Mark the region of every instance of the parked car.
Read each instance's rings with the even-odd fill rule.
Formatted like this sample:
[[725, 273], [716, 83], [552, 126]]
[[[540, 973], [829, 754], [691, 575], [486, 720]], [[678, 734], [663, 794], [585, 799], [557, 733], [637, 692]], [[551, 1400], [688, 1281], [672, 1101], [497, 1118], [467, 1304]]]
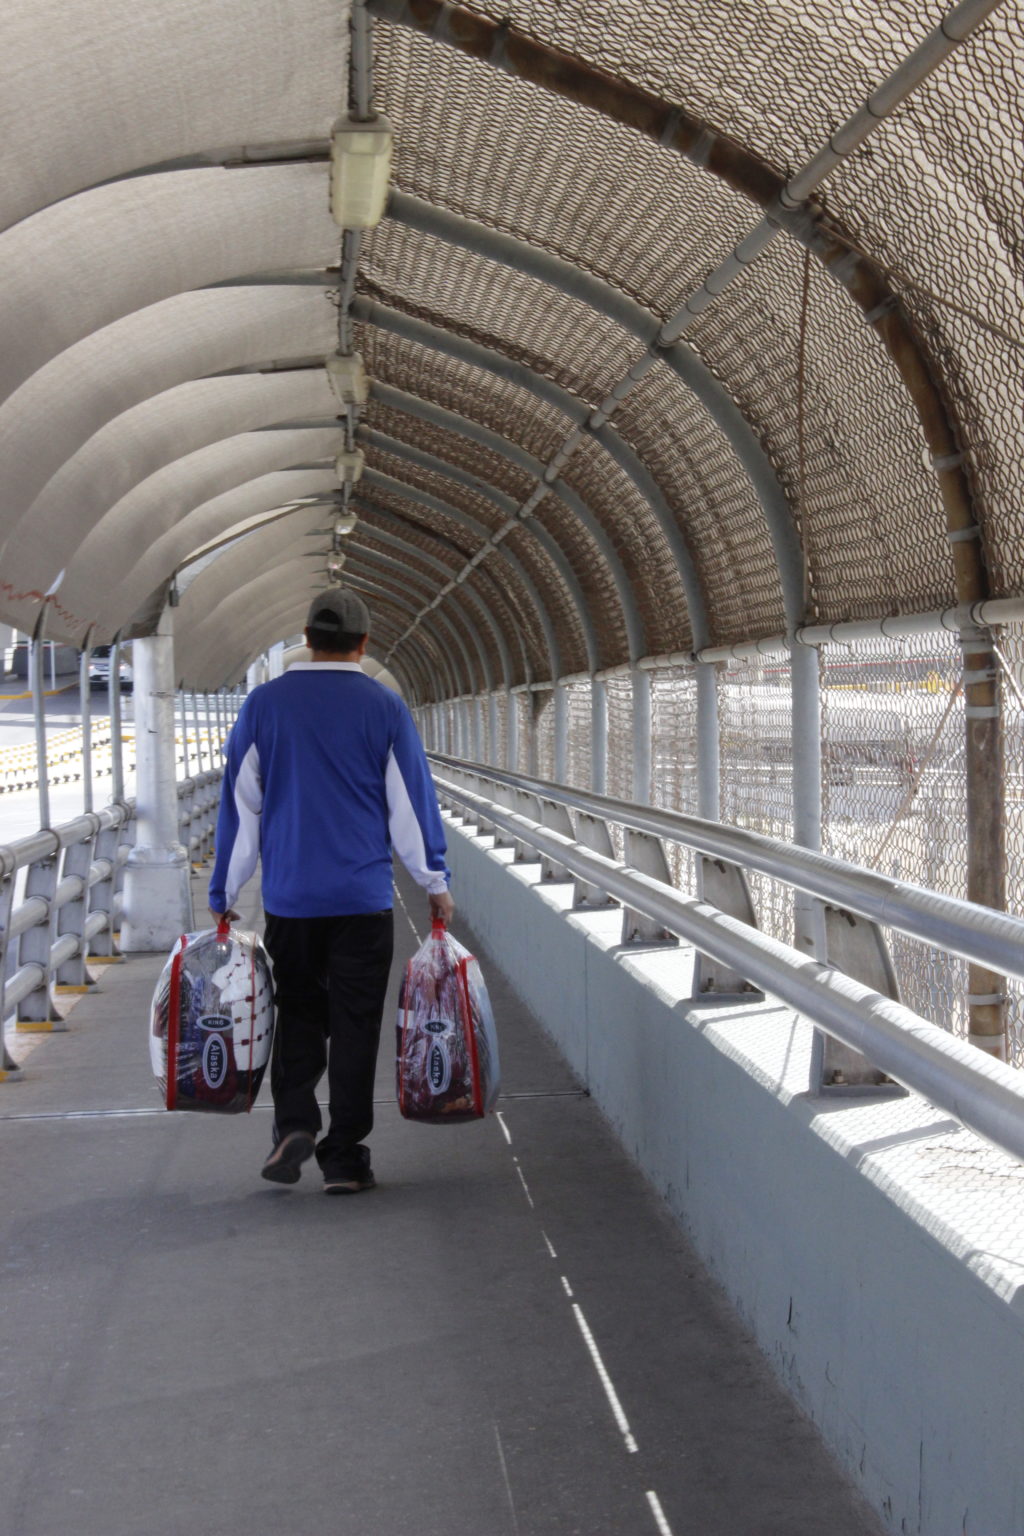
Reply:
[[[111, 647], [102, 646], [96, 648], [90, 659], [89, 670], [90, 690], [110, 688]], [[133, 688], [133, 673], [130, 661], [122, 655], [119, 666], [120, 685], [122, 692], [131, 693]]]

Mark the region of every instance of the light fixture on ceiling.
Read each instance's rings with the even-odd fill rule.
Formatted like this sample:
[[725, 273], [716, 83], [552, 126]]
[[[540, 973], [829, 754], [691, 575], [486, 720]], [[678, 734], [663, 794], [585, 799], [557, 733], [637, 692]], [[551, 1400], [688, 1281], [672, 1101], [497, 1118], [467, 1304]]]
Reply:
[[353, 509], [349, 508], [339, 514], [334, 524], [333, 532], [336, 537], [343, 537], [353, 533], [358, 521], [358, 513]]
[[340, 583], [345, 562], [345, 556], [339, 553], [333, 553], [327, 557], [326, 568], [329, 580]]
[[366, 405], [368, 396], [368, 383], [362, 355], [358, 353], [345, 354], [336, 352], [325, 357], [325, 366], [333, 393], [341, 406], [347, 408]]
[[361, 448], [341, 450], [336, 456], [335, 467], [337, 475], [343, 486], [354, 487], [362, 475], [365, 463], [365, 454]]
[[369, 122], [347, 118], [339, 119], [332, 128], [330, 206], [334, 222], [343, 229], [371, 229], [382, 219], [388, 194], [393, 144], [393, 131], [386, 117], [379, 116]]

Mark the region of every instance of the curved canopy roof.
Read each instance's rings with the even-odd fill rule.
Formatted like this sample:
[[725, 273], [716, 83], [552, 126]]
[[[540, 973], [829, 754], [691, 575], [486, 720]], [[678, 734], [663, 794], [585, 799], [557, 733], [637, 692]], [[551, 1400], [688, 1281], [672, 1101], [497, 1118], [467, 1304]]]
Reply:
[[[182, 593], [175, 621], [178, 676], [194, 687], [232, 683], [262, 648], [295, 632], [334, 552], [374, 612], [373, 650], [417, 699], [480, 691], [782, 633], [798, 625], [921, 611], [982, 597], [1024, 595], [1023, 68], [1021, 0], [964, 0], [946, 30], [966, 35], [901, 102], [875, 99], [877, 127], [805, 195], [778, 200], [787, 183], [935, 29], [943, 10], [922, 0], [642, 3], [598, 7], [568, 0], [344, 4], [342, 0], [226, 0], [199, 10], [188, 0], [7, 1], [0, 16], [0, 462], [0, 620], [80, 644], [151, 629], [173, 581]], [[330, 217], [328, 143], [333, 121], [365, 106], [369, 88], [396, 132], [390, 204], [375, 230], [343, 235]], [[370, 399], [345, 422], [322, 365], [340, 333], [366, 363]], [[350, 441], [366, 453], [354, 532], [338, 540], [336, 453]], [[723, 266], [769, 210], [779, 234], [739, 271]]]

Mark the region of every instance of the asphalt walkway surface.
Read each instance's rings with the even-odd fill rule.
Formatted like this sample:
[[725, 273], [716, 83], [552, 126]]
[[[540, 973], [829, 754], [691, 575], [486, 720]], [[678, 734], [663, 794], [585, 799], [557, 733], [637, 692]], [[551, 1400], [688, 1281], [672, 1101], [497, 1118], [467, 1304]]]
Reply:
[[[490, 959], [482, 954], [498, 1020], [504, 1073], [500, 1113], [479, 1124], [432, 1128], [402, 1121], [392, 1093], [397, 963], [383, 1031], [373, 1152], [378, 1188], [352, 1197], [325, 1198], [314, 1164], [290, 1190], [259, 1179], [270, 1141], [269, 1084], [249, 1117], [165, 1114], [147, 1062], [148, 1003], [162, 959], [142, 956], [108, 968], [71, 1014], [70, 1029], [32, 1045], [22, 1082], [0, 1085], [3, 1257], [0, 1312], [0, 1531], [7, 1536], [667, 1536], [876, 1536], [880, 1528], [783, 1393], [671, 1219]], [[411, 954], [427, 926], [425, 898], [403, 878], [396, 913], [396, 963]], [[452, 931], [473, 948], [471, 928], [458, 914]]]

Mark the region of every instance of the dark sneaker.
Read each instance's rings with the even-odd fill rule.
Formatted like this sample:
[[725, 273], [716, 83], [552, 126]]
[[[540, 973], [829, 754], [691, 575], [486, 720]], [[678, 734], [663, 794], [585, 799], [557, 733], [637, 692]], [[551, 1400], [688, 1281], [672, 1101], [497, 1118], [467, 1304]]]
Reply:
[[297, 1130], [286, 1134], [273, 1150], [261, 1169], [261, 1176], [272, 1182], [289, 1185], [299, 1182], [302, 1164], [312, 1156], [315, 1148], [315, 1138], [309, 1133]]
[[375, 1184], [375, 1178], [372, 1170], [368, 1148], [359, 1145], [355, 1150], [351, 1159], [329, 1170], [324, 1170], [324, 1189], [326, 1194], [337, 1195], [356, 1193], [373, 1188]]

